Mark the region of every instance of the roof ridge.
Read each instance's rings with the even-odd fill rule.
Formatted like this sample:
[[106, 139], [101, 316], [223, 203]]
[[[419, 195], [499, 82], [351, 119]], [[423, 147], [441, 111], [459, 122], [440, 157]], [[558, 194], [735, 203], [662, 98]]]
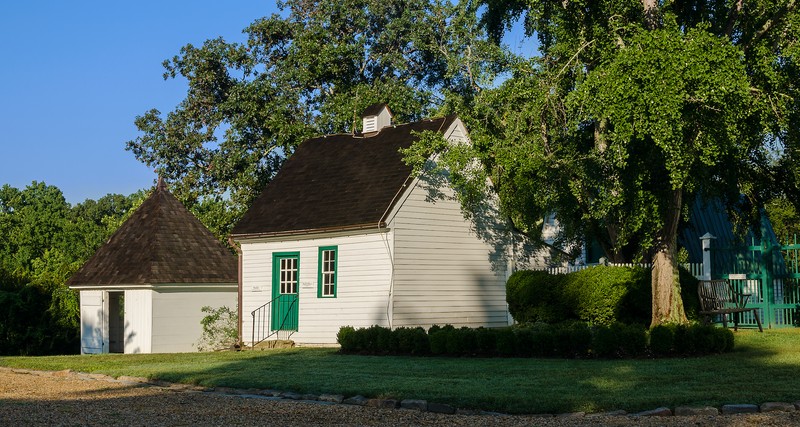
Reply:
[[[425, 122], [431, 122], [439, 120], [446, 120], [451, 117], [456, 116], [456, 114], [447, 115], [427, 118], [428, 117], [412, 122], [401, 123], [397, 124], [393, 123], [385, 128], [395, 128], [407, 126]], [[349, 132], [339, 132], [337, 133], [323, 134], [315, 136], [310, 137], [303, 141], [325, 138], [331, 137], [346, 136], [361, 136], [365, 134], [360, 132], [355, 133]], [[376, 132], [369, 132], [366, 134], [376, 133], [380, 133], [382, 129]]]

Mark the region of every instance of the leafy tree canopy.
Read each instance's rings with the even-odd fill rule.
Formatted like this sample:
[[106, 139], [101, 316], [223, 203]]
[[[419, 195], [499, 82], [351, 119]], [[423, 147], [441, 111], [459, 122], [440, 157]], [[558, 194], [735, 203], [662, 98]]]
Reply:
[[177, 56], [164, 62], [166, 79], [181, 76], [189, 82], [186, 97], [174, 110], [164, 115], [153, 109], [135, 119], [141, 135], [126, 145], [140, 161], [155, 167], [170, 182], [177, 196], [189, 205], [208, 199], [225, 201], [223, 206], [200, 208], [231, 211], [230, 218], [217, 226], [221, 231], [230, 226], [269, 180], [298, 143], [315, 134], [355, 131], [362, 111], [372, 103], [388, 102], [399, 123], [418, 119], [441, 107], [468, 104], [504, 63], [503, 53], [482, 33], [472, 1], [452, 5], [449, 1], [397, 0], [292, 0], [278, 3], [283, 14], [258, 19], [245, 29], [246, 43], [229, 43], [220, 38], [206, 41], [202, 46], [185, 45]]
[[[537, 238], [544, 215], [556, 211], [563, 230], [561, 241], [566, 247], [591, 235], [597, 239], [612, 261], [653, 260], [653, 323], [685, 320], [677, 286], [676, 233], [681, 217], [687, 215], [687, 202], [698, 194], [722, 198], [739, 217], [755, 216], [765, 201], [778, 194], [797, 194], [798, 121], [800, 113], [798, 105], [800, 15], [795, 1], [677, 1], [637, 0], [618, 1], [486, 0], [483, 21], [496, 41], [518, 20], [522, 20], [529, 35], [539, 40], [540, 56], [514, 58], [511, 77], [498, 87], [482, 92], [465, 115], [475, 147], [447, 148], [441, 162], [452, 171], [467, 205], [484, 191], [493, 190], [499, 195], [502, 209], [522, 232]], [[482, 168], [463, 168], [469, 158], [480, 158]], [[430, 138], [421, 142], [431, 148]]]

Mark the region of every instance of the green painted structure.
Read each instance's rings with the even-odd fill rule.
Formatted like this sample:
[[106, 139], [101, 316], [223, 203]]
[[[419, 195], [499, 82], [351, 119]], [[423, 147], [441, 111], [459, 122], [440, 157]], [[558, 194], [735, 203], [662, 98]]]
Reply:
[[[733, 227], [721, 203], [713, 201], [698, 201], [693, 204], [689, 222], [681, 232], [681, 243], [688, 251], [691, 262], [702, 262], [702, 248], [700, 237], [708, 233], [714, 236], [710, 248], [711, 268], [710, 279], [727, 279], [736, 290], [750, 295], [747, 306], [758, 308], [765, 327], [774, 328], [800, 326], [800, 245], [795, 237], [792, 242], [779, 242], [768, 219], [764, 216], [757, 232], [750, 231], [743, 238], [734, 234]], [[742, 325], [756, 327], [755, 319], [752, 313], [745, 313], [740, 320]]]

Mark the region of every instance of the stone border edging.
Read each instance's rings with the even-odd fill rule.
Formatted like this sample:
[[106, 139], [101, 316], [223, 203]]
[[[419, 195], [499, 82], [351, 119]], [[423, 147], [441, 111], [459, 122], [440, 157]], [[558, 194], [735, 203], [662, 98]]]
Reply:
[[443, 414], [500, 416], [512, 416], [516, 415], [549, 418], [592, 418], [604, 416], [658, 417], [675, 416], [707, 416], [778, 412], [791, 412], [800, 411], [800, 400], [793, 403], [783, 402], [765, 402], [760, 405], [752, 404], [726, 404], [719, 408], [711, 406], [696, 407], [688, 406], [679, 406], [673, 409], [665, 407], [634, 413], [619, 410], [597, 413], [580, 412], [557, 414], [509, 414], [487, 411], [462, 409], [446, 404], [417, 399], [387, 399], [369, 398], [359, 395], [347, 398], [343, 395], [325, 394], [305, 394], [267, 389], [242, 389], [227, 387], [207, 387], [147, 379], [142, 377], [120, 376], [116, 378], [103, 374], [77, 372], [69, 369], [60, 371], [48, 371], [12, 368], [0, 366], [0, 370], [14, 373], [58, 377], [74, 376], [78, 379], [113, 382], [136, 386], [158, 387], [167, 391], [195, 393], [211, 393], [230, 396], [278, 401], [293, 401], [313, 404], [330, 405], [340, 404], [388, 409], [400, 409]]

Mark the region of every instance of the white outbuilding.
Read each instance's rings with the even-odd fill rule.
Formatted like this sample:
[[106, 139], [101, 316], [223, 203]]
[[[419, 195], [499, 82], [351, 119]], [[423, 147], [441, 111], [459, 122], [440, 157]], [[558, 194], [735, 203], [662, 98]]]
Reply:
[[167, 353], [196, 351], [202, 332], [201, 320], [206, 314], [201, 310], [204, 306], [236, 308], [237, 303], [238, 273], [237, 258], [221, 243], [168, 190], [160, 178], [153, 192], [81, 269], [70, 278], [67, 284], [80, 292], [81, 336], [81, 353]]

